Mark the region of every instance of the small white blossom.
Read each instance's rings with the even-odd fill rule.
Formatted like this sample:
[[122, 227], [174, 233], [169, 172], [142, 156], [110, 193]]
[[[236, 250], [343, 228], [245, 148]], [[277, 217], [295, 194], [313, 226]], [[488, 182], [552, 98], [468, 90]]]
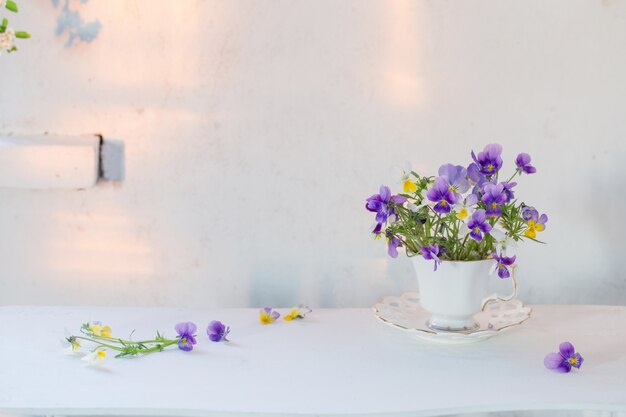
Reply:
[[91, 352], [80, 359], [86, 362], [90, 365], [100, 365], [105, 362], [106, 356], [106, 351], [102, 349], [96, 349], [95, 351]]
[[14, 44], [15, 37], [15, 33], [13, 29], [9, 28], [8, 27], [4, 33], [0, 33], [0, 52], [7, 50], [5, 51], [7, 51], [13, 48]]

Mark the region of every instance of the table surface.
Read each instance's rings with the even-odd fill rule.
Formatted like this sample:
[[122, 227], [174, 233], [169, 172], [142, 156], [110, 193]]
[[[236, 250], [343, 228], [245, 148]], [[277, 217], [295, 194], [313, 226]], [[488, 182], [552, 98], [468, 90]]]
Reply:
[[[552, 409], [626, 411], [626, 307], [604, 306], [539, 306], [533, 306], [533, 316], [526, 322], [484, 342], [462, 346], [429, 344], [377, 320], [370, 309], [317, 309], [304, 320], [260, 325], [257, 309], [196, 310], [128, 308], [0, 307], [0, 413], [48, 415], [276, 416], [430, 416], [467, 412]], [[150, 338], [157, 329], [173, 337], [175, 323], [188, 320], [198, 324], [198, 345], [189, 353], [175, 349], [136, 358], [110, 359], [101, 367], [88, 367], [77, 357], [64, 353], [60, 343], [66, 329], [76, 332], [82, 322], [96, 319], [112, 326], [114, 335], [127, 335], [136, 328], [135, 338]], [[582, 369], [564, 375], [545, 370], [542, 358], [565, 340], [572, 342], [585, 359]], [[210, 320], [218, 319], [231, 327], [230, 343], [210, 343], [204, 329]]]

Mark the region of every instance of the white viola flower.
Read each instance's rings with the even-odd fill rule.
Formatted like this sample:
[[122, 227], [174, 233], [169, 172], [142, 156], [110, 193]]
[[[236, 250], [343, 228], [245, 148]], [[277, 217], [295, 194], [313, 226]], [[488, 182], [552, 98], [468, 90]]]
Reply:
[[461, 220], [464, 220], [468, 218], [472, 215], [476, 208], [476, 204], [478, 203], [478, 199], [477, 195], [472, 193], [468, 195], [465, 199], [456, 203], [453, 208], [456, 212], [456, 217]]
[[417, 212], [419, 209], [421, 205], [419, 206], [411, 202], [407, 201], [406, 205], [409, 210], [413, 212]]
[[407, 161], [405, 161], [402, 167], [398, 166], [392, 167], [392, 174], [394, 178], [400, 178], [400, 184], [402, 188], [403, 193], [409, 194], [413, 194], [417, 189], [417, 184], [414, 175], [411, 173], [413, 169], [411, 163]]
[[80, 359], [86, 362], [90, 365], [94, 365], [98, 366], [103, 364], [106, 358], [106, 351], [102, 349], [98, 348]]
[[503, 231], [495, 227], [488, 233], [493, 237], [495, 241], [496, 249], [500, 252], [506, 253], [507, 248], [515, 248], [518, 243], [511, 238]]

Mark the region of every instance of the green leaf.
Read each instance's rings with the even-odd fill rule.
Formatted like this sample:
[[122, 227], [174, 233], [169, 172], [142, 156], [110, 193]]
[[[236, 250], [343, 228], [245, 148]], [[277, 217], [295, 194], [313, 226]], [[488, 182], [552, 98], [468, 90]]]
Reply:
[[18, 50], [17, 47], [13, 46], [11, 49], [7, 50], [7, 53], [11, 53]]
[[19, 31], [14, 33], [16, 38], [27, 39], [31, 37], [31, 35], [27, 32], [23, 31]]
[[6, 30], [8, 23], [8, 21], [5, 17], [2, 21], [2, 24], [0, 26], [0, 33], [4, 33]]
[[7, 0], [5, 8], [9, 10], [16, 13], [18, 12], [18, 8], [15, 2], [11, 0]]

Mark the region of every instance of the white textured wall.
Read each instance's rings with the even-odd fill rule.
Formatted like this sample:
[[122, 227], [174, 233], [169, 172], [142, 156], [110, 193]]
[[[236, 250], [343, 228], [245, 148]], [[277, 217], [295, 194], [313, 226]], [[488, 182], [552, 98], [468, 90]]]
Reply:
[[95, 0], [69, 3], [88, 21], [98, 19], [103, 27], [95, 41], [64, 48], [65, 38], [53, 35], [60, 8], [43, 0], [20, 3], [22, 11], [14, 20], [35, 35], [14, 54], [0, 57], [0, 131], [4, 133], [101, 133], [126, 140], [127, 180], [119, 187], [104, 185], [82, 191], [0, 190], [0, 303], [229, 306], [288, 305], [303, 302], [315, 306], [369, 306], [382, 296], [416, 288], [408, 259], [388, 260], [383, 243], [370, 240], [371, 216], [362, 205], [383, 181], [394, 186], [389, 167], [408, 159], [425, 172], [434, 173], [441, 162], [469, 163], [469, 150], [496, 141], [503, 144], [508, 168], [519, 150], [530, 153], [540, 173], [522, 180], [517, 193], [550, 215], [544, 247], [528, 244], [518, 251], [523, 300], [534, 303], [626, 303], [626, 249], [624, 225], [626, 170], [626, 1], [504, 1], [230, 1]]

